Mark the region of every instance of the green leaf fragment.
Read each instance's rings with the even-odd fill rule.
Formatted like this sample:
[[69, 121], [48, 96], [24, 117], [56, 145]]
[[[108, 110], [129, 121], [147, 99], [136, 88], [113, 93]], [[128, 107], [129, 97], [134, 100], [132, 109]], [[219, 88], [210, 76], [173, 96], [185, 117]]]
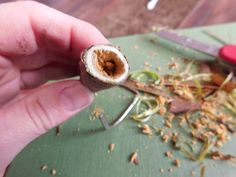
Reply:
[[150, 70], [141, 70], [139, 71], [135, 71], [130, 73], [130, 78], [135, 80], [139, 80], [143, 77], [145, 76], [149, 78], [150, 79], [155, 83], [153, 84], [159, 84], [160, 80], [160, 76], [155, 72]]

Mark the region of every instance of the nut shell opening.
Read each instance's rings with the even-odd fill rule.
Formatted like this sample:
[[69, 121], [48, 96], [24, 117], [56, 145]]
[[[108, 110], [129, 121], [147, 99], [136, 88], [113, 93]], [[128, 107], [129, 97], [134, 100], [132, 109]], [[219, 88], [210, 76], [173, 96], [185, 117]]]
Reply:
[[112, 51], [100, 50], [96, 50], [95, 52], [94, 50], [95, 58], [95, 63], [98, 71], [99, 71], [105, 76], [110, 77], [115, 79], [116, 78], [120, 77], [125, 71], [124, 63], [122, 62], [117, 54]]

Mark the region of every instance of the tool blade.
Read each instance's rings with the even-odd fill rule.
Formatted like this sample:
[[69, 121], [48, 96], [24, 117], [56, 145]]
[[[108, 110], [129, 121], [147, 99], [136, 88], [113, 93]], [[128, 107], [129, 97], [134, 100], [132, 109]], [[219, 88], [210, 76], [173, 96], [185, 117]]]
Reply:
[[209, 45], [191, 38], [187, 37], [183, 35], [166, 30], [162, 30], [156, 33], [159, 37], [176, 43], [188, 48], [190, 48], [204, 53], [215, 57], [219, 57], [219, 51], [221, 47], [214, 45]]

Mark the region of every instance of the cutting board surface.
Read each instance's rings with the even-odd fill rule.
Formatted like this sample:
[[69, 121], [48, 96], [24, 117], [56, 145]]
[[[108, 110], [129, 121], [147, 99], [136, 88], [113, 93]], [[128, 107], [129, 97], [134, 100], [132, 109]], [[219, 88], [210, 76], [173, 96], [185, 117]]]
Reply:
[[[27, 146], [15, 159], [9, 169], [6, 177], [47, 177], [52, 176], [49, 171], [54, 168], [57, 172], [56, 176], [67, 177], [155, 177], [159, 176], [168, 177], [174, 176], [183, 177], [190, 177], [192, 170], [196, 172], [196, 176], [200, 176], [199, 171], [199, 164], [188, 159], [180, 152], [174, 152], [174, 157], [181, 160], [181, 168], [173, 167], [170, 160], [164, 156], [164, 152], [169, 151], [173, 151], [168, 143], [162, 143], [159, 136], [152, 136], [151, 138], [138, 132], [137, 123], [133, 121], [128, 117], [119, 127], [106, 131], [103, 129], [99, 120], [90, 121], [91, 111], [97, 106], [104, 108], [107, 117], [109, 121], [113, 121], [127, 105], [132, 98], [132, 94], [121, 88], [114, 88], [98, 93], [94, 102], [90, 107], [72, 118], [61, 126], [61, 131], [59, 136], [55, 136], [55, 128], [39, 138]], [[111, 39], [112, 43], [121, 47], [128, 59], [132, 71], [142, 69], [145, 62], [151, 63], [153, 70], [160, 66], [162, 69], [160, 75], [171, 72], [167, 65], [174, 56], [181, 63], [181, 57], [195, 59], [207, 59], [212, 60], [212, 58], [177, 46], [157, 39], [154, 34], [144, 34]], [[184, 34], [209, 43], [220, 44], [213, 40], [201, 31], [207, 30], [222, 37], [227, 43], [236, 43], [236, 24], [227, 24], [225, 25], [215, 26], [178, 31]], [[206, 160], [204, 163], [206, 167], [206, 177], [236, 177], [236, 167], [228, 163]], [[234, 136], [222, 149], [224, 152], [236, 155], [236, 139]], [[136, 165], [129, 163], [129, 155], [136, 150], [138, 151], [140, 164]], [[162, 126], [163, 119], [159, 116], [155, 116], [152, 121], [158, 126]], [[112, 153], [108, 153], [108, 146], [111, 142], [115, 144], [115, 149]], [[44, 165], [48, 165], [48, 170], [43, 171], [39, 168]], [[168, 168], [173, 168], [173, 172], [168, 172]], [[159, 172], [162, 167], [164, 169], [164, 173]]]

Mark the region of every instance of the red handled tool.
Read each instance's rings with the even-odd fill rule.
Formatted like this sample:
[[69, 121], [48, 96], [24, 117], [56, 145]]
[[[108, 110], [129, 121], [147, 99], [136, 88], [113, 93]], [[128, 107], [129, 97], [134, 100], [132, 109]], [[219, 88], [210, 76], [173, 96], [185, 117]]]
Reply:
[[189, 48], [199, 51], [212, 56], [222, 63], [222, 62], [228, 65], [236, 65], [236, 45], [226, 45], [219, 47], [220, 46], [206, 44], [204, 43], [188, 37], [166, 30], [163, 30], [156, 33], [159, 37], [176, 43], [186, 47]]

